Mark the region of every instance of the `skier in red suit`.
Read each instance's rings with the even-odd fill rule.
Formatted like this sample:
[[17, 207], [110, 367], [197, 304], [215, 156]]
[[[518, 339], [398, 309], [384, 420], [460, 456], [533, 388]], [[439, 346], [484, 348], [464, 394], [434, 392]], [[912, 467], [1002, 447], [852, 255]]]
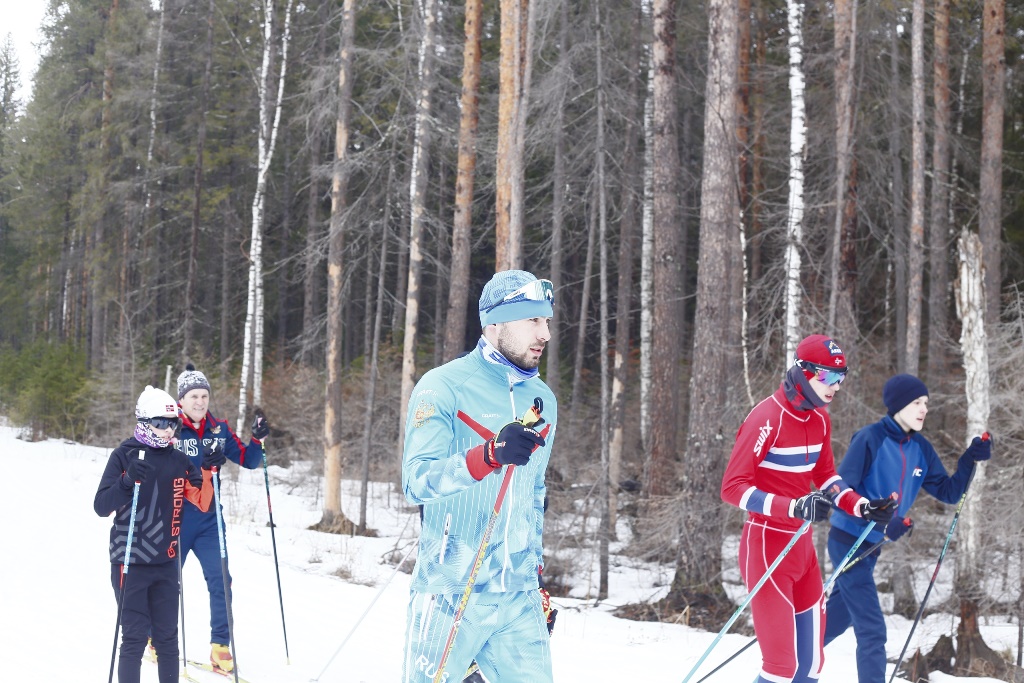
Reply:
[[[878, 522], [884, 527], [893, 514], [891, 499], [866, 500], [849, 487], [836, 473], [833, 460], [830, 417], [827, 410], [848, 370], [844, 353], [835, 341], [824, 335], [811, 335], [798, 344], [795, 362], [776, 391], [753, 408], [739, 428], [722, 483], [721, 499], [748, 512], [739, 547], [739, 568], [748, 591], [758, 582], [804, 522], [825, 521], [833, 505], [853, 516]], [[811, 532], [801, 536], [750, 603], [755, 630], [762, 653], [762, 668], [755, 683], [804, 683], [817, 680], [823, 663], [824, 604], [823, 585]]]

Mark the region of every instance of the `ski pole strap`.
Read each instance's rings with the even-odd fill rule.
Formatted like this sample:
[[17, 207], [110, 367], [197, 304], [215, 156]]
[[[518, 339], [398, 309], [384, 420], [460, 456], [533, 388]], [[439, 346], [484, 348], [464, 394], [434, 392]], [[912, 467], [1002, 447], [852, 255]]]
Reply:
[[761, 578], [750, 591], [742, 602], [716, 636], [683, 680], [682, 683], [688, 683], [697, 670], [724, 635], [751, 601], [756, 594], [767, 581], [781, 562], [810, 525], [810, 521], [806, 520], [801, 525]]
[[866, 526], [841, 562], [834, 570], [828, 579], [823, 589], [823, 593], [827, 593], [830, 588], [838, 577], [844, 570], [846, 566], [868, 535], [875, 527], [876, 523], [871, 520]]

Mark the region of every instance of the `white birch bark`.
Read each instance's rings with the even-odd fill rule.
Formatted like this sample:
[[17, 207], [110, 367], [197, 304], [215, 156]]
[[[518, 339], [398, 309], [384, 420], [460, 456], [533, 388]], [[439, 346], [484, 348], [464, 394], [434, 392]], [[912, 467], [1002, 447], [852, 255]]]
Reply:
[[786, 351], [785, 366], [789, 365], [800, 338], [800, 320], [799, 316], [802, 231], [802, 222], [804, 210], [804, 175], [802, 165], [806, 146], [805, 91], [805, 80], [802, 65], [803, 39], [802, 33], [803, 3], [792, 0], [787, 0], [789, 39], [789, 81], [791, 105], [789, 194], [786, 232], [785, 269], [786, 274], [785, 319]]
[[[651, 425], [650, 404], [651, 385], [653, 376], [651, 363], [653, 318], [653, 262], [654, 244], [653, 221], [654, 108], [654, 55], [650, 43], [646, 43], [644, 49], [648, 58], [648, 74], [644, 110], [644, 138], [645, 144], [642, 219], [640, 294], [640, 419], [641, 441], [647, 461], [650, 451], [650, 429]], [[641, 5], [645, 23], [651, 21], [651, 0], [642, 0]], [[644, 35], [652, 35], [654, 31], [644, 31]]]
[[[990, 384], [987, 337], [985, 325], [986, 299], [984, 284], [985, 270], [982, 259], [982, 244], [977, 234], [963, 230], [958, 241], [959, 275], [956, 290], [957, 314], [962, 324], [960, 343], [965, 373], [966, 433], [965, 446], [976, 436], [986, 432], [990, 413], [989, 392]], [[974, 568], [980, 545], [979, 533], [984, 521], [979, 501], [986, 482], [986, 462], [975, 463], [975, 473], [968, 492], [974, 503], [966, 502], [961, 513], [960, 547], [957, 552], [957, 576], [963, 578], [975, 576]], [[969, 586], [974, 584], [968, 579]]]
[[436, 18], [436, 0], [423, 0], [418, 3], [423, 21], [423, 31], [419, 47], [418, 66], [419, 87], [417, 99], [410, 193], [410, 225], [408, 281], [406, 300], [404, 342], [401, 381], [399, 443], [399, 453], [403, 451], [407, 408], [416, 377], [415, 352], [418, 336], [418, 319], [423, 252], [420, 244], [424, 221], [428, 165], [429, 142], [431, 130], [430, 117], [433, 82], [434, 35]]
[[253, 399], [255, 406], [262, 403], [263, 332], [264, 326], [262, 269], [262, 236], [267, 178], [273, 157], [280, 122], [285, 82], [293, 0], [289, 0], [286, 8], [284, 29], [281, 40], [281, 63], [272, 123], [270, 120], [270, 103], [268, 99], [273, 32], [274, 0], [263, 0], [264, 21], [263, 25], [264, 41], [263, 57], [258, 90], [260, 104], [258, 142], [257, 183], [252, 205], [252, 222], [247, 305], [236, 431], [242, 433], [247, 407], [248, 383], [251, 368], [253, 380]]
[[924, 0], [914, 0], [912, 19], [912, 143], [911, 166], [911, 211], [907, 246], [907, 315], [905, 353], [905, 372], [918, 375], [922, 328], [923, 273], [924, 265], [925, 145], [924, 119], [925, 115], [924, 74], [924, 33], [925, 13]]

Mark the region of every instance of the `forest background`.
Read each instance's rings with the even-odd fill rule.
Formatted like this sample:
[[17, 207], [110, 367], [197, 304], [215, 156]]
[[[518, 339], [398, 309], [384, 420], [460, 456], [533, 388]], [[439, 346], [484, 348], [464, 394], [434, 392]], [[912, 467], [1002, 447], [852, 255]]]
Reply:
[[[552, 508], [576, 514], [576, 523], [547, 537], [549, 584], [570, 582], [581, 553], [600, 550], [605, 594], [609, 544], [628, 527], [630, 554], [676, 567], [666, 599], [628, 611], [633, 617], [686, 619], [716, 630], [731, 610], [723, 588], [723, 540], [735, 533], [743, 516], [719, 502], [718, 488], [735, 429], [753, 404], [776, 387], [800, 337], [817, 331], [836, 336], [853, 369], [832, 412], [838, 457], [855, 429], [879, 417], [881, 384], [895, 371], [920, 374], [932, 391], [927, 433], [951, 466], [973, 433], [996, 434], [996, 456], [974, 478], [957, 560], [958, 671], [1010, 675], [1005, 654], [986, 652], [973, 623], [989, 613], [1024, 615], [1024, 486], [1016, 454], [1024, 443], [1020, 401], [1024, 307], [1017, 285], [1024, 279], [1024, 80], [1020, 70], [1024, 7], [1020, 0], [797, 3], [793, 0], [709, 0], [703, 3], [543, 0], [234, 1], [50, 0], [30, 99], [16, 98], [21, 77], [10, 35], [0, 47], [0, 404], [34, 438], [57, 436], [113, 446], [129, 431], [134, 401], [144, 383], [166, 386], [191, 361], [214, 383], [214, 411], [245, 431], [253, 406], [263, 406], [275, 428], [267, 456], [277, 464], [311, 459], [324, 479], [322, 530], [374, 533], [341, 513], [341, 478], [398, 481], [405, 405], [417, 376], [471, 347], [478, 335], [475, 298], [494, 270], [523, 267], [556, 284], [556, 313], [542, 371], [561, 403], [563, 417], [549, 475]], [[919, 602], [905, 568], [939, 552], [949, 513], [920, 501], [920, 533], [897, 549], [893, 610], [913, 616]]]

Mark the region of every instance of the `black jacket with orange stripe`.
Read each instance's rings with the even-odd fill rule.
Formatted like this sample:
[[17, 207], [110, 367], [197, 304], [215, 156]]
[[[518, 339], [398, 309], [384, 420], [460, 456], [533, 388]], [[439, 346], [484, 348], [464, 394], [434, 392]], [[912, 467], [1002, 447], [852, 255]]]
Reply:
[[197, 468], [185, 454], [170, 446], [158, 449], [146, 445], [134, 438], [128, 438], [111, 453], [94, 499], [94, 509], [99, 516], [115, 515], [111, 529], [109, 549], [111, 563], [120, 564], [124, 562], [131, 513], [134, 485], [126, 473], [129, 462], [144, 452], [146, 461], [154, 465], [152, 470], [140, 487], [133, 534], [130, 564], [158, 564], [174, 560], [176, 556], [182, 509], [187, 501], [205, 511], [209, 508], [213, 495], [211, 472]]

